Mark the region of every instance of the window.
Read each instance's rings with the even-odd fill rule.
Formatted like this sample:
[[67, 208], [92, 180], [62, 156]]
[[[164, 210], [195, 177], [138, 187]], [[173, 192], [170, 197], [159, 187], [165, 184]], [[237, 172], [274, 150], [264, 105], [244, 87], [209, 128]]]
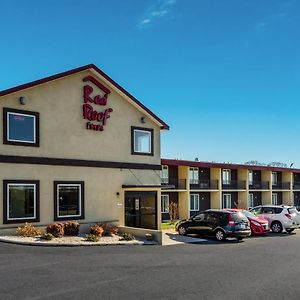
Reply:
[[39, 113], [13, 109], [3, 108], [3, 118], [4, 122], [3, 127], [3, 143], [5, 144], [18, 145], [38, 147], [39, 145]]
[[260, 207], [258, 207], [251, 210], [251, 211], [254, 215], [258, 215], [262, 214], [262, 208]]
[[199, 194], [191, 194], [190, 197], [190, 211], [199, 211]]
[[253, 171], [251, 170], [249, 170], [248, 175], [248, 181], [249, 185], [253, 185]]
[[139, 155], [152, 155], [153, 157], [153, 129], [135, 127], [131, 127], [132, 143], [132, 154]]
[[161, 195], [161, 213], [168, 213], [169, 211], [169, 195]]
[[254, 196], [251, 192], [248, 197], [248, 208], [255, 206], [254, 205]]
[[190, 171], [190, 184], [198, 184], [199, 182], [199, 169], [196, 167], [191, 167], [189, 173]]
[[262, 211], [263, 211], [263, 214], [274, 214], [275, 212], [273, 208], [269, 207], [264, 207]]
[[24, 180], [26, 181], [14, 180], [3, 180], [3, 212], [4, 214], [3, 223], [7, 224], [10, 223], [18, 223], [28, 221], [39, 222], [39, 181], [32, 181]]
[[222, 172], [222, 180], [223, 184], [228, 185], [231, 183], [231, 170], [229, 169], [223, 169]]
[[277, 172], [272, 172], [272, 185], [275, 186], [277, 185]]
[[272, 196], [272, 204], [274, 205], [278, 205], [278, 195], [275, 193], [273, 193]]
[[208, 215], [205, 213], [199, 213], [201, 214], [197, 214], [193, 216], [193, 220], [200, 222], [206, 220]]
[[223, 194], [223, 208], [230, 208], [232, 207], [231, 202], [231, 194]]
[[170, 183], [169, 182], [168, 167], [167, 165], [163, 165], [162, 167], [161, 174], [161, 183], [166, 184]]
[[55, 217], [54, 215], [55, 220], [66, 219], [84, 219], [84, 182], [54, 182], [55, 192]]

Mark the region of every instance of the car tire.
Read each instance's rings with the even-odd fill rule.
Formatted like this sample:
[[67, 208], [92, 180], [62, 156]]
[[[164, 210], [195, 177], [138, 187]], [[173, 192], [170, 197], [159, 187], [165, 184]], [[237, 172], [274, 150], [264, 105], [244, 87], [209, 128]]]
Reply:
[[271, 224], [271, 228], [272, 232], [277, 233], [281, 233], [283, 230], [282, 224], [280, 222], [276, 221]]
[[286, 229], [286, 231], [289, 235], [290, 234], [295, 230], [293, 229]]
[[215, 232], [215, 237], [217, 241], [221, 241], [220, 242], [225, 240], [226, 238], [224, 231], [220, 229], [217, 229]]
[[187, 234], [187, 230], [185, 226], [179, 226], [178, 231], [179, 235], [184, 236]]

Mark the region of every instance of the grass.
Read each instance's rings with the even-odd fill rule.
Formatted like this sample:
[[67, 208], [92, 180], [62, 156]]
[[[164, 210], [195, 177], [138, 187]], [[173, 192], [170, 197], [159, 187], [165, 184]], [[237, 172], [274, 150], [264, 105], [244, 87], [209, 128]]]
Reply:
[[163, 230], [170, 229], [174, 229], [175, 227], [176, 221], [174, 222], [165, 222], [161, 223], [161, 229]]

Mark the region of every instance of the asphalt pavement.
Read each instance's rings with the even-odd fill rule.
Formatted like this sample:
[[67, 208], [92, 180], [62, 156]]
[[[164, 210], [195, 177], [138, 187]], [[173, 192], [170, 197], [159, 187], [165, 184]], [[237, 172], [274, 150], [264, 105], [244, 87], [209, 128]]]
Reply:
[[44, 247], [15, 245], [0, 243], [0, 299], [144, 299], [294, 299], [300, 299], [300, 230], [295, 234], [268, 235], [268, 237], [250, 238], [240, 242], [233, 240], [222, 243], [217, 243], [212, 240], [196, 244], [184, 244], [169, 246], [113, 246], [91, 247]]

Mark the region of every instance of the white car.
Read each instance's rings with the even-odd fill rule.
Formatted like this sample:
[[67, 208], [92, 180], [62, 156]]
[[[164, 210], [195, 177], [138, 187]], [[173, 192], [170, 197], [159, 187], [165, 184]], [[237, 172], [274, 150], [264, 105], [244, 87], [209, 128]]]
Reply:
[[268, 220], [270, 228], [274, 233], [281, 233], [284, 229], [288, 233], [292, 233], [295, 229], [300, 227], [300, 214], [298, 214], [296, 208], [291, 206], [287, 206], [265, 205], [258, 206], [254, 207], [250, 210], [254, 215], [261, 216]]

